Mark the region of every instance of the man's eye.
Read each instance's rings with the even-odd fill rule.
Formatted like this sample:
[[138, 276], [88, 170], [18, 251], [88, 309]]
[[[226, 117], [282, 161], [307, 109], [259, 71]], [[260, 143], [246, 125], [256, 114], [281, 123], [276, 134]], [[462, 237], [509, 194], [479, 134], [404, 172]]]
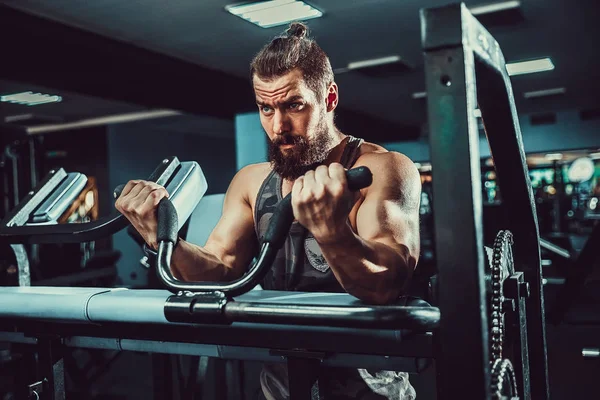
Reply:
[[272, 108], [267, 106], [262, 106], [261, 109], [262, 112], [265, 113], [270, 113], [272, 110]]
[[299, 103], [291, 103], [289, 106], [290, 109], [299, 109], [301, 106], [301, 104]]

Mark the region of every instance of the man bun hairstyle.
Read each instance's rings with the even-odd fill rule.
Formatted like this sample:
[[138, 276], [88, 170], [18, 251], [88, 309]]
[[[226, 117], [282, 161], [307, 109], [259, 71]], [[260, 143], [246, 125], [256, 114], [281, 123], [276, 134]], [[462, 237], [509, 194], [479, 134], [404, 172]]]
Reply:
[[307, 36], [308, 30], [307, 26], [299, 22], [293, 22], [286, 31], [287, 37], [295, 37], [301, 39], [305, 38]]
[[293, 22], [283, 34], [276, 37], [262, 48], [254, 58], [250, 64], [251, 80], [255, 75], [262, 80], [268, 80], [280, 77], [297, 68], [302, 72], [307, 86], [315, 92], [319, 98], [324, 98], [327, 89], [334, 79], [333, 71], [328, 57], [318, 44], [308, 36], [309, 31], [307, 26], [300, 22]]

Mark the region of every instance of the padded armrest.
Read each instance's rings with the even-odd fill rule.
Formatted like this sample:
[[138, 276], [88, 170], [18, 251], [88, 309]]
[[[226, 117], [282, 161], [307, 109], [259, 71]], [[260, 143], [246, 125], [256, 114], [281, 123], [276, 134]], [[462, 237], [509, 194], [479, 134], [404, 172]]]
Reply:
[[[8, 287], [0, 290], [0, 318], [32, 319], [76, 322], [83, 323], [130, 323], [172, 325], [200, 325], [198, 324], [176, 324], [167, 320], [164, 313], [166, 301], [172, 294], [165, 290], [155, 290], [143, 289], [139, 290], [98, 288], [46, 287]], [[363, 304], [357, 299], [345, 293], [315, 293], [264, 291], [248, 292], [235, 298], [233, 304], [251, 303], [309, 306], [359, 306]], [[411, 330], [381, 330], [362, 328], [355, 331], [372, 331], [374, 335], [399, 338]], [[334, 332], [350, 328], [339, 327], [312, 326], [293, 324], [300, 331]], [[268, 324], [270, 330], [277, 329], [278, 324], [246, 322], [235, 322], [231, 325], [251, 329], [264, 330]], [[400, 305], [428, 307], [428, 303], [415, 297], [405, 297], [400, 299]]]
[[93, 296], [120, 289], [93, 288], [53, 287], [6, 287], [0, 289], [0, 318], [30, 319], [64, 321], [83, 323], [89, 323], [90, 319], [87, 310], [87, 304]]
[[[19, 320], [44, 322], [38, 326], [45, 331], [46, 323], [55, 325], [57, 329], [67, 336], [94, 336], [118, 338], [115, 343], [120, 346], [128, 340], [187, 343], [208, 345], [252, 347], [263, 349], [279, 349], [302, 348], [334, 354], [339, 353], [392, 357], [432, 357], [431, 334], [405, 330], [337, 327], [245, 322], [235, 322], [230, 325], [175, 323], [167, 321], [164, 314], [164, 308], [167, 298], [173, 294], [166, 290], [57, 287], [6, 287], [0, 289], [0, 320], [7, 320], [19, 327]], [[311, 293], [268, 291], [251, 291], [235, 298], [234, 303], [280, 304], [309, 306], [330, 305], [361, 305], [360, 301], [346, 293]], [[427, 306], [426, 302], [416, 298], [407, 297], [399, 300], [407, 306]]]

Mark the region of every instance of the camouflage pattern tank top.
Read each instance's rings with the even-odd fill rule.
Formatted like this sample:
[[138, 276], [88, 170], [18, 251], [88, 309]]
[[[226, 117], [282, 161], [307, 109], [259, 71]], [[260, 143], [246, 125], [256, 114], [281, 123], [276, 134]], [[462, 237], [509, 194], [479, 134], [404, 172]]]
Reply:
[[[279, 250], [272, 267], [262, 283], [263, 289], [314, 292], [344, 292], [330, 269], [315, 240], [309, 232], [297, 222], [293, 222], [283, 247]], [[326, 368], [320, 367], [318, 382], [313, 385], [311, 400], [335, 399], [340, 400], [414, 400], [416, 396], [415, 390], [410, 383], [408, 373], [391, 371], [371, 371], [366, 369], [346, 368]], [[273, 171], [267, 176], [260, 189], [257, 197], [254, 216], [256, 234], [261, 242], [267, 228], [271, 217], [278, 203], [282, 198], [282, 178]], [[285, 363], [264, 363], [260, 377], [263, 400], [289, 400], [290, 395], [287, 379], [287, 368]], [[349, 170], [355, 163], [360, 153], [359, 148], [363, 140], [350, 136], [339, 163]]]
[[[295, 221], [291, 227], [284, 245], [279, 251], [269, 272], [262, 282], [263, 289], [270, 290], [279, 290], [315, 292], [342, 292], [343, 290], [330, 269], [316, 241], [304, 227]], [[273, 171], [267, 176], [260, 189], [256, 200], [254, 221], [257, 238], [261, 242], [269, 224], [270, 219], [278, 203], [282, 198], [282, 178]], [[348, 140], [340, 161], [343, 166], [348, 169], [354, 164], [360, 153], [359, 148], [363, 140], [348, 135]]]

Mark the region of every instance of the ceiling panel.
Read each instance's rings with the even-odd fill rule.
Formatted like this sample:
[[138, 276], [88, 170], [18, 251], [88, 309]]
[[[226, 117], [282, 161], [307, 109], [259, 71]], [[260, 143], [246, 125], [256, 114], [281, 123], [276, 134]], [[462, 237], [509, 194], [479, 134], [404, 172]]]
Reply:
[[[241, 77], [246, 79], [249, 61], [265, 42], [282, 31], [284, 27], [262, 29], [229, 14], [223, 8], [230, 2], [217, 0], [182, 0], [175, 2], [160, 0], [2, 0], [4, 4], [109, 37]], [[444, 5], [450, 1], [431, 0], [415, 1], [382, 0], [360, 1], [336, 0], [315, 0], [310, 3], [324, 11], [324, 17], [307, 22], [314, 36], [329, 55], [334, 68], [344, 67], [348, 62], [396, 54], [415, 69], [411, 72], [397, 77], [377, 78], [355, 73], [340, 74], [337, 78], [341, 94], [340, 105], [397, 123], [419, 125], [426, 121], [424, 100], [412, 100], [411, 93], [424, 90], [423, 57], [421, 51], [419, 13], [420, 8]], [[595, 49], [600, 30], [594, 16], [598, 10], [597, 2], [590, 0], [572, 2], [565, 0], [522, 0], [523, 21], [517, 25], [488, 27], [500, 44], [508, 61], [551, 56], [557, 68], [552, 71], [512, 78], [518, 111], [526, 113], [593, 106], [598, 102], [600, 57]], [[532, 101], [522, 98], [525, 91], [546, 89], [565, 86], [567, 94], [559, 98]], [[489, 1], [465, 1], [469, 7]]]

